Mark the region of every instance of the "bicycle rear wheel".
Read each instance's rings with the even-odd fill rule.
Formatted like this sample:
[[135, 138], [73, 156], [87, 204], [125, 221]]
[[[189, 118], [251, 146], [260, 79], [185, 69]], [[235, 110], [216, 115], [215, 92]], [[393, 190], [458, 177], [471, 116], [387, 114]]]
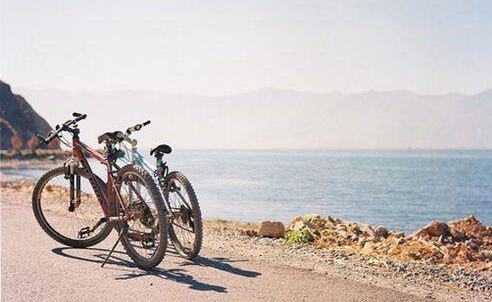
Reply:
[[[88, 247], [101, 242], [108, 236], [112, 229], [111, 225], [105, 222], [97, 224], [105, 215], [97, 198], [94, 193], [87, 176], [81, 168], [76, 168], [73, 174], [74, 197], [75, 205], [73, 209], [70, 209], [70, 179], [65, 178], [65, 167], [61, 166], [52, 169], [47, 172], [38, 180], [33, 191], [32, 200], [33, 211], [36, 219], [43, 230], [51, 237], [58, 242], [68, 246], [80, 248]], [[107, 185], [95, 175], [97, 182], [102, 189]]]
[[180, 172], [175, 171], [170, 173], [167, 177], [163, 187], [161, 188], [170, 212], [170, 221], [169, 236], [174, 246], [180, 255], [190, 260], [196, 257], [199, 253], [201, 249], [203, 237], [203, 230], [201, 212], [197, 197], [191, 184], [187, 178]]

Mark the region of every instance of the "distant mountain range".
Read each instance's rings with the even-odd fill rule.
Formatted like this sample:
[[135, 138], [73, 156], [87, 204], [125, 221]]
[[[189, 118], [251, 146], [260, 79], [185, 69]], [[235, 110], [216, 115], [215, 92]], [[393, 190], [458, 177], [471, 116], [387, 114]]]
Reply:
[[71, 93], [58, 90], [36, 90], [20, 89], [36, 109], [52, 123], [63, 122], [74, 111], [88, 113], [89, 118], [80, 126], [89, 143], [95, 144], [95, 138], [104, 131], [122, 129], [134, 123], [150, 119], [153, 123], [138, 136], [147, 147], [164, 141], [182, 148], [235, 149], [340, 149], [475, 148], [492, 148], [492, 89], [473, 95], [456, 94], [430, 95], [418, 94], [408, 91], [375, 91], [353, 94], [331, 93], [315, 93], [269, 88], [265, 88], [246, 93], [220, 97], [212, 97], [189, 94], [168, 94], [156, 92], [124, 91], [92, 93]]
[[[17, 94], [13, 94], [9, 85], [0, 80], [0, 150], [13, 149], [25, 149], [37, 146], [37, 141], [36, 134], [40, 133], [44, 134], [50, 131], [51, 127], [42, 117], [37, 114], [23, 97]], [[52, 148], [58, 148], [54, 144]]]

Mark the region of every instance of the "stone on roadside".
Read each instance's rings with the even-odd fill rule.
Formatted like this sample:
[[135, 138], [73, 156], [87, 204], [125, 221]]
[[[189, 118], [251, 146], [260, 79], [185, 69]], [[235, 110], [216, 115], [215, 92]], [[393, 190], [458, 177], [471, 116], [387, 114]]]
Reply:
[[247, 230], [243, 233], [246, 235], [250, 237], [256, 237], [258, 236], [258, 232], [255, 230], [250, 229], [248, 230]]
[[373, 242], [367, 241], [364, 245], [362, 249], [360, 251], [361, 254], [366, 255], [370, 255], [374, 253], [375, 251], [375, 246]]
[[377, 228], [376, 229], [374, 232], [374, 236], [379, 239], [382, 238], [386, 238], [388, 235], [388, 230], [384, 227], [381, 226]]
[[283, 238], [285, 235], [285, 228], [283, 224], [284, 223], [278, 222], [266, 221], [262, 221], [258, 234], [262, 237], [279, 238]]
[[307, 226], [306, 225], [303, 220], [297, 220], [299, 221], [295, 221], [291, 226], [290, 229], [294, 230], [295, 231], [300, 231]]
[[363, 224], [362, 223], [359, 227], [359, 229], [363, 231], [368, 237], [374, 237], [375, 233], [375, 232], [372, 226], [367, 225]]

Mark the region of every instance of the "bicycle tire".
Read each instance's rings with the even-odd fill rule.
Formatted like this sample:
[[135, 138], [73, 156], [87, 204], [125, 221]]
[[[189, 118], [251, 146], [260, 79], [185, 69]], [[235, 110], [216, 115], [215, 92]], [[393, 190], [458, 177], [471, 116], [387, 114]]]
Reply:
[[[65, 174], [65, 166], [58, 166], [47, 171], [36, 183], [33, 191], [32, 200], [32, 206], [35, 218], [45, 233], [58, 242], [65, 245], [77, 248], [84, 248], [92, 246], [101, 242], [110, 234], [112, 227], [109, 223], [106, 223], [98, 234], [85, 240], [75, 240], [62, 235], [52, 227], [46, 218], [41, 207], [41, 195], [47, 183], [56, 176], [60, 176]], [[78, 174], [82, 177], [87, 178], [89, 177], [81, 168], [77, 168], [73, 173]], [[96, 180], [101, 188], [106, 187], [106, 183], [96, 175], [94, 175]]]
[[195, 235], [192, 247], [188, 251], [179, 240], [176, 235], [174, 228], [174, 224], [170, 220], [169, 227], [169, 237], [177, 251], [181, 256], [189, 260], [194, 259], [199, 253], [201, 249], [203, 240], [203, 225], [201, 211], [199, 203], [195, 192], [191, 183], [184, 174], [178, 171], [169, 173], [161, 189], [165, 199], [169, 201], [169, 182], [174, 179], [180, 182], [184, 186], [190, 202], [191, 209], [191, 213], [194, 219], [194, 229]]

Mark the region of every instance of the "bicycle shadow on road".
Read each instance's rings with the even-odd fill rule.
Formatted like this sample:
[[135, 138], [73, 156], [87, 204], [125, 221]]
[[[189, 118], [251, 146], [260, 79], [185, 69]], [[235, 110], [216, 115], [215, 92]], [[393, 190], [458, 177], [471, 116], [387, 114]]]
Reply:
[[222, 257], [207, 258], [198, 256], [193, 260], [184, 260], [187, 261], [179, 265], [183, 267], [190, 266], [194, 266], [209, 267], [244, 277], [251, 278], [255, 278], [261, 275], [261, 273], [254, 271], [247, 270], [232, 266], [230, 263], [237, 262], [247, 262], [247, 260], [232, 260], [228, 258]]
[[153, 269], [144, 271], [144, 270], [126, 273], [121, 276], [114, 278], [117, 280], [126, 280], [152, 275], [158, 277], [162, 279], [169, 280], [180, 283], [187, 284], [190, 289], [201, 291], [212, 291], [220, 293], [227, 293], [227, 288], [222, 286], [204, 283], [194, 279], [194, 277], [190, 275], [185, 273], [186, 271], [182, 269], [177, 268], [173, 269], [162, 269], [157, 267]]
[[[108, 260], [106, 265], [114, 265], [121, 268], [111, 268], [116, 270], [125, 271], [124, 275], [116, 276], [115, 280], [127, 280], [145, 276], [153, 275], [162, 279], [168, 280], [184, 284], [187, 284], [190, 289], [202, 291], [212, 291], [220, 293], [227, 293], [227, 288], [221, 286], [209, 284], [196, 280], [183, 269], [176, 268], [174, 269], [168, 269], [156, 268], [149, 270], [132, 270], [122, 269], [121, 266], [128, 268], [137, 268], [134, 263], [128, 260], [115, 256], [115, 254], [126, 255], [124, 252], [114, 251], [112, 256]], [[52, 249], [52, 252], [59, 256], [88, 262], [102, 264], [109, 251], [108, 249], [94, 248], [89, 248], [81, 249], [69, 247], [60, 247]], [[96, 254], [91, 255], [95, 258], [89, 258], [67, 253], [70, 250], [83, 250], [96, 252]]]

